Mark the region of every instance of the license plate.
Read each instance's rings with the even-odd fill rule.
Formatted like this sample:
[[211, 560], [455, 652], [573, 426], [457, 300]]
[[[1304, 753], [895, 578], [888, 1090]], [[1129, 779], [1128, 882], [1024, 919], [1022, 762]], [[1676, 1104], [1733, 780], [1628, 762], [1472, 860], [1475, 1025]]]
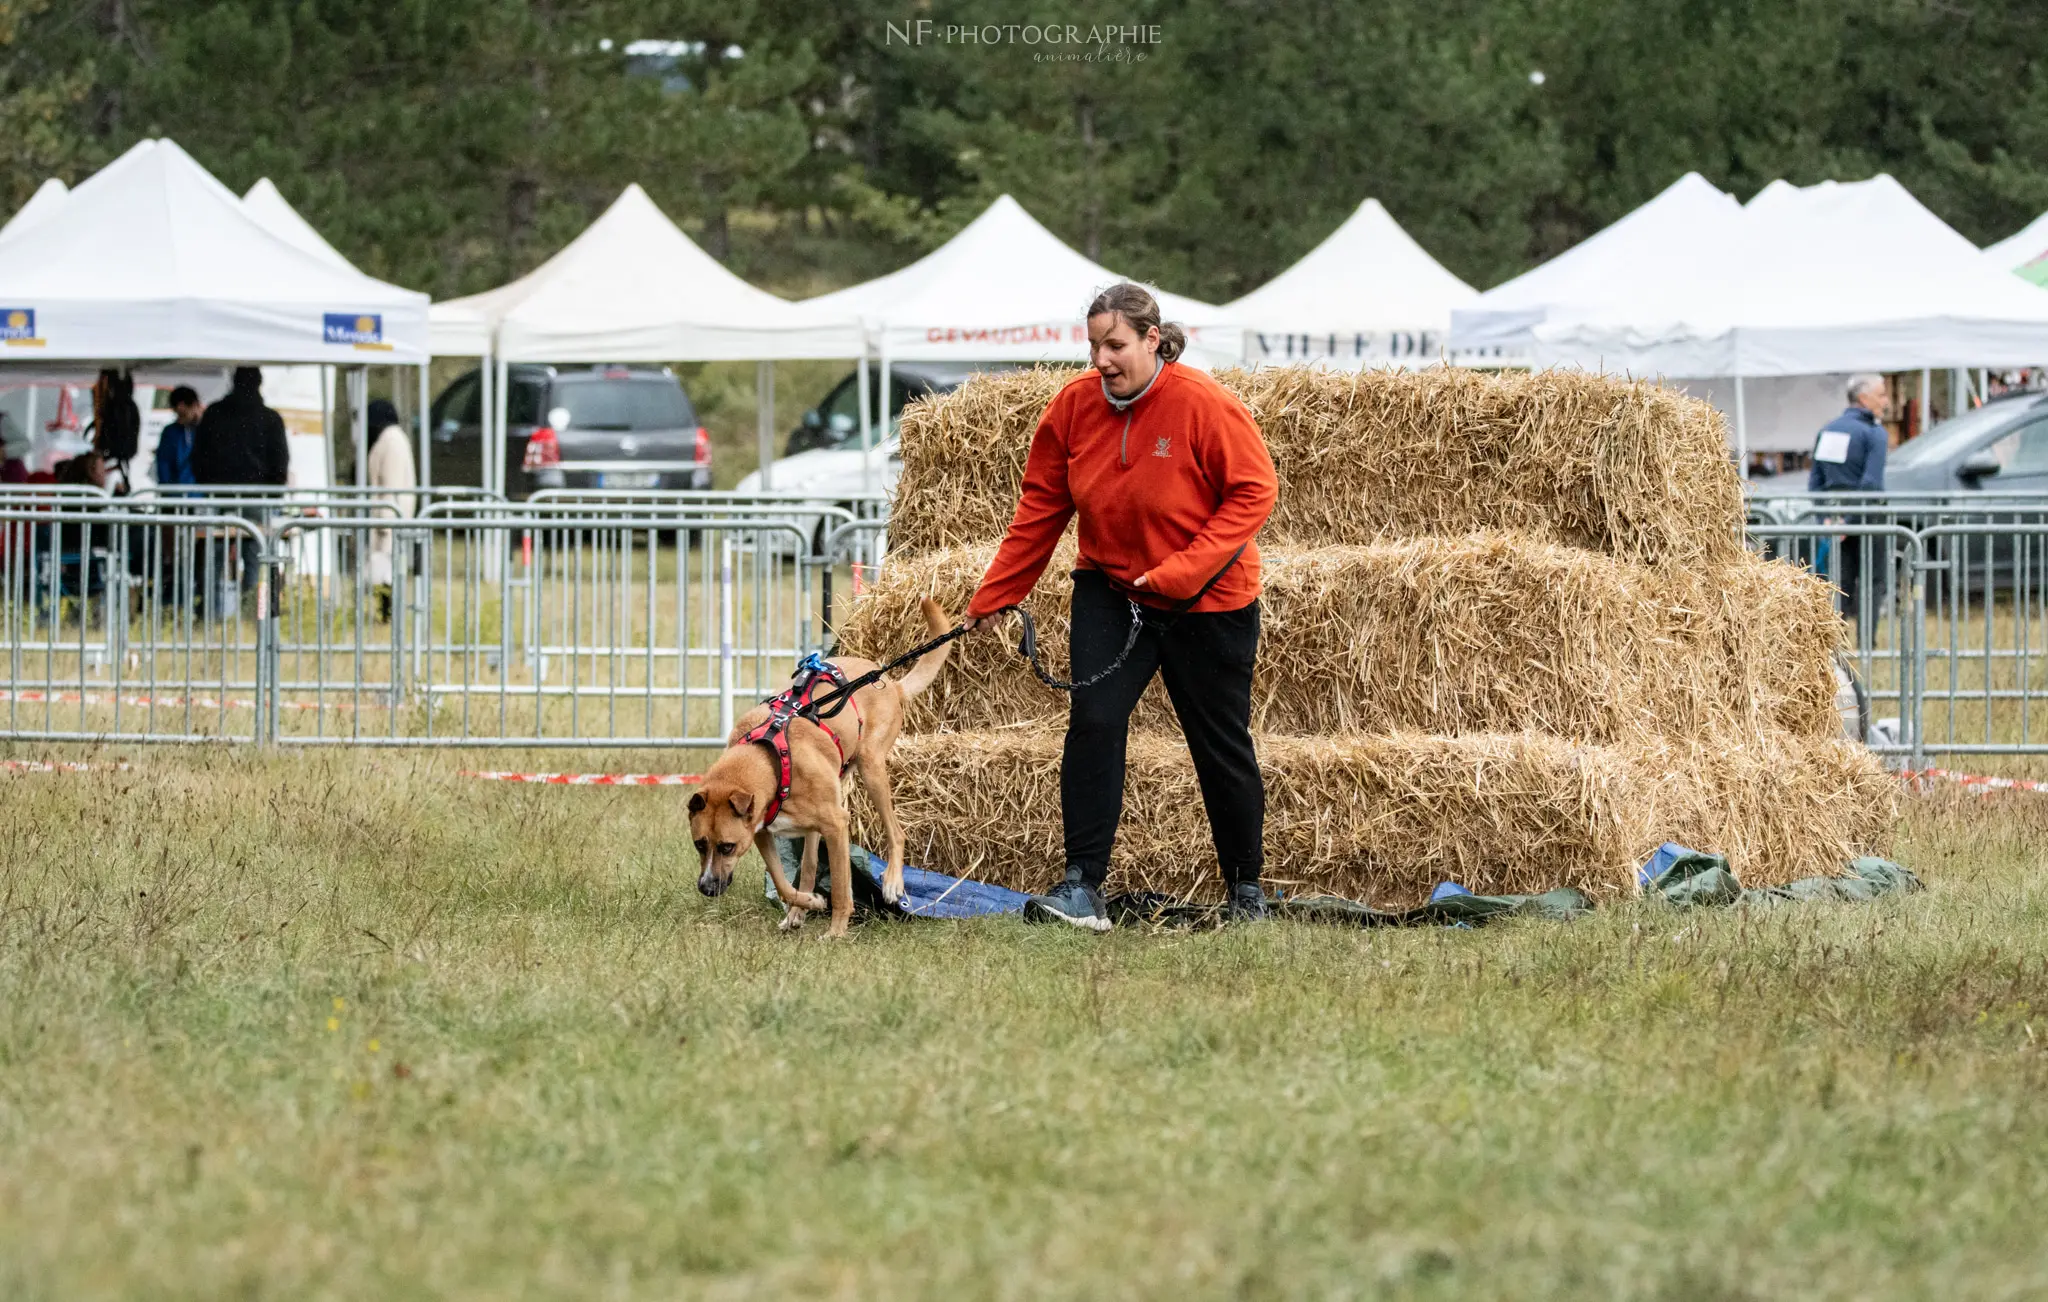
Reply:
[[599, 475], [599, 487], [613, 489], [651, 489], [656, 487], [659, 482], [659, 474], [655, 472], [606, 472]]

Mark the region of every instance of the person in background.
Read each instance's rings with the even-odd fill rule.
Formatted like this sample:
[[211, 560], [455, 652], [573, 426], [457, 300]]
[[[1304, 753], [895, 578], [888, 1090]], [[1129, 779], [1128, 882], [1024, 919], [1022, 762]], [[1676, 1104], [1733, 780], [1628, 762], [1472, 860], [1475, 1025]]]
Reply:
[[[1877, 417], [1888, 405], [1889, 396], [1885, 378], [1872, 372], [1853, 375], [1847, 383], [1848, 408], [1818, 432], [1808, 479], [1808, 491], [1868, 494], [1883, 494], [1889, 434]], [[1866, 557], [1873, 539], [1851, 535], [1836, 539], [1841, 614], [1856, 626], [1858, 646], [1868, 641], [1862, 594]], [[1862, 515], [1848, 511], [1837, 518], [1844, 524], [1862, 523]]]
[[[416, 486], [412, 444], [393, 404], [386, 399], [371, 400], [366, 416], [370, 442], [365, 474], [370, 487], [408, 491]], [[370, 531], [368, 564], [369, 580], [375, 590], [380, 619], [390, 621], [393, 599], [393, 531], [387, 528]], [[398, 519], [410, 519], [415, 512], [416, 502], [411, 492], [399, 491], [380, 494], [376, 501]]]
[[231, 392], [204, 410], [193, 436], [190, 463], [193, 483], [210, 485], [283, 486], [288, 482], [289, 450], [283, 419], [263, 402], [261, 391], [262, 373], [258, 367], [239, 367], [234, 370]]
[[164, 487], [193, 484], [192, 454], [195, 437], [204, 409], [195, 391], [190, 386], [177, 386], [170, 394], [169, 401], [175, 419], [161, 430], [154, 457], [153, 472], [157, 484]]
[[25, 458], [29, 445], [13, 437], [13, 424], [4, 414], [0, 414], [0, 458], [0, 484], [14, 485], [28, 483], [29, 473]]

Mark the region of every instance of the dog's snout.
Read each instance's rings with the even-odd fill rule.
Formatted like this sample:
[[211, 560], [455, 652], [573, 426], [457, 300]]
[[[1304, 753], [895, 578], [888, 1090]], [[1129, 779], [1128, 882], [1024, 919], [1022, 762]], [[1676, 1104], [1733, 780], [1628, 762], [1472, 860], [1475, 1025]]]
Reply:
[[697, 885], [700, 893], [708, 898], [715, 898], [722, 894], [728, 883], [707, 870], [699, 876]]

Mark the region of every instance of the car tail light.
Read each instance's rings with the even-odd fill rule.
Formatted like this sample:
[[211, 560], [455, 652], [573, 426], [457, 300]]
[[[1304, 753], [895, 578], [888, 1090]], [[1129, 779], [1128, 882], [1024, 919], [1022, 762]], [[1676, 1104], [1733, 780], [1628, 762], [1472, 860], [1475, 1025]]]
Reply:
[[523, 468], [528, 472], [553, 467], [560, 463], [561, 457], [557, 434], [551, 426], [540, 426], [529, 437], [524, 450]]
[[703, 466], [709, 466], [712, 456], [710, 437], [705, 427], [700, 426], [695, 430], [694, 451], [694, 459]]

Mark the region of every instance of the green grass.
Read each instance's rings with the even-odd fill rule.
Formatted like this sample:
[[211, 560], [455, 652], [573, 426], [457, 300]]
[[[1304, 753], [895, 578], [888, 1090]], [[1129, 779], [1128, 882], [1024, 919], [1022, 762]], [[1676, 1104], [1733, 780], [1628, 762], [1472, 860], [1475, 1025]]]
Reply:
[[[532, 763], [523, 756], [131, 751], [131, 772], [0, 777], [0, 1297], [1295, 1297], [2038, 1297], [2048, 1284], [2039, 1210], [2048, 1191], [2048, 908], [2038, 852], [2048, 815], [2022, 799], [1913, 805], [1897, 849], [1932, 889], [1879, 904], [1685, 915], [1639, 903], [1569, 925], [1518, 923], [1482, 931], [1347, 932], [1284, 924], [1221, 933], [1078, 936], [1000, 922], [861, 927], [847, 943], [781, 936], [750, 872], [719, 902], [698, 898], [678, 791], [508, 788], [459, 779], [455, 769]], [[670, 768], [674, 755], [560, 756], [544, 767]]]

